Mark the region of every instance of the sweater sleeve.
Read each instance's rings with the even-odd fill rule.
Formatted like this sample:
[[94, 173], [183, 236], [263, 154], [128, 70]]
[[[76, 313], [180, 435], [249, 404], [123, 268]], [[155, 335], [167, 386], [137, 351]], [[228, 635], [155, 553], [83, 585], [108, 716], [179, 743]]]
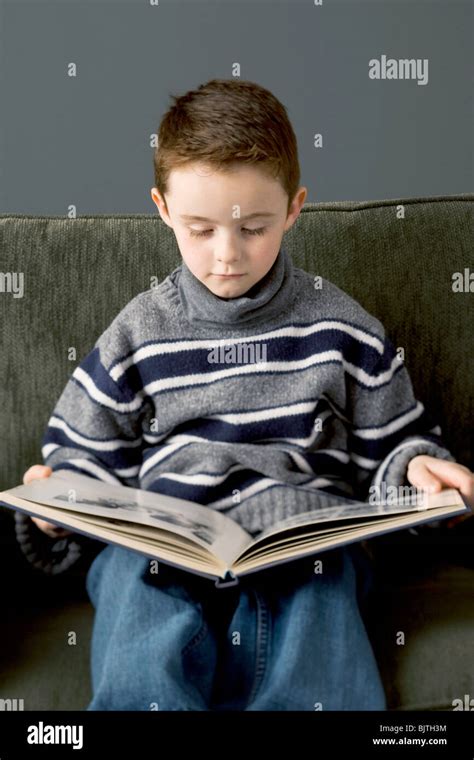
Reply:
[[379, 346], [378, 356], [368, 362], [359, 362], [357, 367], [352, 366], [348, 374], [347, 387], [348, 402], [347, 409], [349, 432], [348, 438], [353, 476], [359, 497], [366, 500], [371, 498], [383, 499], [386, 487], [411, 486], [407, 478], [407, 468], [412, 458], [424, 454], [450, 461], [456, 461], [442, 441], [441, 430], [422, 403], [415, 398], [410, 378], [392, 343], [384, 334]]
[[[93, 348], [74, 370], [63, 391], [48, 422], [42, 441], [42, 455], [44, 463], [54, 471], [65, 470], [81, 473], [108, 483], [139, 487], [139, 474], [142, 458], [143, 422], [147, 401], [133, 368], [130, 348], [115, 320], [96, 342]], [[35, 567], [50, 575], [61, 573], [76, 565], [78, 560], [94, 554], [103, 547], [104, 543], [81, 534], [74, 534], [60, 539], [47, 536], [34, 523], [28, 515], [15, 511], [15, 534], [24, 555]]]

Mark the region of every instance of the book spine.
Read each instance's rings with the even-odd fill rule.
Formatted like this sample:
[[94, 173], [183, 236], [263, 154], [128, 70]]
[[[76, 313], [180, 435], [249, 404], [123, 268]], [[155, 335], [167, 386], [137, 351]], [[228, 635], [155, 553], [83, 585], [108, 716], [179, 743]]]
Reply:
[[231, 570], [227, 570], [224, 578], [218, 578], [215, 582], [216, 588], [222, 588], [237, 585], [239, 584], [239, 578], [233, 574]]

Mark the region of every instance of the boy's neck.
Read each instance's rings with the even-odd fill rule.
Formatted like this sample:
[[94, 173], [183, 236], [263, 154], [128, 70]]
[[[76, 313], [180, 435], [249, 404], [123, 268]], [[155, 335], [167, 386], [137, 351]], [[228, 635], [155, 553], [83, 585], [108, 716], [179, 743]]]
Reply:
[[189, 269], [183, 261], [181, 265], [171, 276], [178, 289], [181, 305], [187, 319], [191, 324], [198, 323], [215, 326], [244, 324], [249, 326], [267, 321], [291, 307], [295, 296], [294, 275], [294, 267], [291, 257], [282, 245], [279, 253], [272, 267], [262, 279], [254, 285], [243, 295], [236, 298], [221, 298], [210, 291]]

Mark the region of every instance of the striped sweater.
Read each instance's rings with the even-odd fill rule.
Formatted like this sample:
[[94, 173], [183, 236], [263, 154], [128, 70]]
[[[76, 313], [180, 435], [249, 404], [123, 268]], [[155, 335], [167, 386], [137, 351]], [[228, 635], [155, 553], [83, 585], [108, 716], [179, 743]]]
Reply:
[[[367, 499], [370, 487], [408, 485], [406, 470], [410, 459], [422, 453], [454, 461], [440, 439], [441, 431], [415, 396], [409, 376], [380, 322], [337, 286], [323, 278], [318, 281], [294, 264], [283, 246], [268, 273], [243, 296], [229, 300], [215, 295], [193, 275], [184, 262], [156, 287], [138, 294], [123, 308], [73, 372], [50, 417], [42, 442], [43, 461], [53, 469], [77, 471], [110, 483], [128, 485], [188, 499], [225, 513], [254, 535], [283, 518], [326, 504], [330, 496]], [[26, 516], [16, 512], [17, 534], [31, 561], [47, 572], [61, 572], [78, 559], [84, 536], [50, 540], [64, 550], [56, 564], [34, 550], [39, 531]]]

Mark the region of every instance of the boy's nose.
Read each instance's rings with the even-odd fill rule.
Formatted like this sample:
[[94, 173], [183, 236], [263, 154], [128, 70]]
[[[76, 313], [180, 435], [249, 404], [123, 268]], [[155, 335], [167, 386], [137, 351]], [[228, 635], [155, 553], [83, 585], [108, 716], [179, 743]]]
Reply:
[[220, 252], [216, 257], [217, 264], [233, 267], [232, 266], [238, 265], [241, 259], [240, 255], [235, 252], [235, 250], [229, 250], [224, 252]]

